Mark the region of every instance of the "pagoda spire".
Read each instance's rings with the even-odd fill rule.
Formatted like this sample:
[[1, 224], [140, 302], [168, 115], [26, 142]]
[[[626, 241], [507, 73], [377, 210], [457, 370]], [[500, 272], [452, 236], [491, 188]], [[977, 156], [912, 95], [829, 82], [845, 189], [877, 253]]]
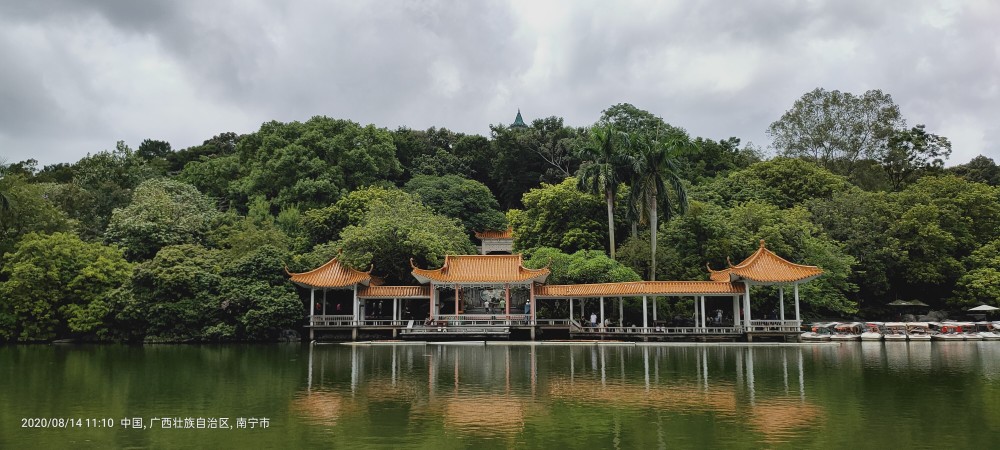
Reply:
[[514, 121], [510, 126], [510, 128], [527, 128], [527, 126], [523, 120], [519, 107], [518, 110], [516, 117]]

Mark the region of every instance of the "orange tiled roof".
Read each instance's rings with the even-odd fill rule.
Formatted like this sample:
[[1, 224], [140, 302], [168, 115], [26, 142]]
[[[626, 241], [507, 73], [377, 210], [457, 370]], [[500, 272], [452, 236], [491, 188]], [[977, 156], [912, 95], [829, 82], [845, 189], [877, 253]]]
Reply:
[[357, 295], [361, 298], [429, 298], [430, 294], [429, 286], [369, 286], [359, 290]]
[[745, 288], [730, 282], [704, 281], [641, 281], [637, 282], [629, 282], [590, 284], [537, 286], [535, 292], [536, 297], [572, 298], [587, 297], [606, 297], [656, 295], [727, 295], [742, 294]]
[[368, 285], [372, 279], [370, 272], [361, 272], [343, 265], [339, 261], [339, 255], [318, 268], [308, 272], [300, 273], [292, 273], [285, 271], [291, 276], [291, 281], [301, 286], [311, 288], [339, 288], [352, 286], [358, 283]]
[[411, 258], [412, 273], [417, 280], [422, 283], [434, 282], [449, 283], [478, 283], [543, 282], [550, 273], [549, 268], [535, 269], [528, 269], [522, 266], [522, 258], [520, 254], [514, 255], [446, 255], [444, 264], [441, 268], [432, 270], [419, 268], [414, 265]]
[[500, 231], [490, 231], [476, 232], [475, 234], [476, 238], [481, 239], [513, 239], [513, 232], [511, 227], [506, 230]]
[[823, 270], [815, 266], [795, 264], [785, 260], [766, 248], [764, 239], [762, 239], [758, 250], [753, 254], [737, 265], [730, 264], [728, 268], [718, 271], [712, 270], [709, 266], [710, 279], [714, 281], [740, 281], [744, 280], [763, 283], [801, 282], [813, 279], [822, 274]]

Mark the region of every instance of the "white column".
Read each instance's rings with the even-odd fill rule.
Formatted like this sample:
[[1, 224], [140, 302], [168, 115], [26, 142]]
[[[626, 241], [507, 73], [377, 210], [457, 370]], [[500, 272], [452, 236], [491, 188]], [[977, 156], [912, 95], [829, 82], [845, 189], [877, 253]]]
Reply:
[[643, 295], [643, 327], [646, 328], [648, 327], [647, 312], [647, 297]]
[[740, 327], [740, 312], [738, 300], [739, 296], [734, 294], [733, 299], [733, 307], [734, 327]]
[[535, 295], [535, 285], [533, 281], [529, 286], [529, 307], [530, 325], [537, 325], [537, 310], [538, 308], [537, 299]]
[[654, 323], [654, 326], [657, 319], [657, 298], [655, 295], [652, 300], [652, 319]]
[[623, 327], [624, 326], [623, 321], [623, 298], [619, 296], [619, 303], [618, 301], [619, 311], [619, 327]]
[[604, 315], [604, 297], [600, 297], [600, 323], [603, 328], [605, 318]]
[[394, 298], [393, 301], [393, 311], [392, 320], [395, 321], [400, 320], [398, 308], [398, 298]]
[[799, 304], [799, 296], [798, 283], [794, 284], [794, 292], [795, 314], [795, 320], [797, 321], [801, 321], [800, 317]]
[[313, 320], [315, 313], [315, 288], [311, 288], [311, 292], [309, 308], [310, 325], [314, 324]]
[[693, 299], [693, 316], [695, 328], [700, 328], [699, 310], [698, 312], [699, 306], [698, 298], [696, 295]]
[[746, 326], [750, 326], [751, 321], [750, 302], [750, 286], [748, 282], [744, 282], [745, 287], [744, 304], [744, 319]]
[[701, 317], [702, 328], [706, 328], [707, 326], [706, 320], [705, 301], [705, 296], [701, 296], [700, 298], [700, 302], [701, 306], [700, 306], [702, 318]]
[[327, 289], [323, 289], [323, 299], [322, 314], [324, 315], [328, 314], [326, 313], [327, 301]]
[[571, 322], [574, 320], [573, 309], [573, 299], [571, 298], [568, 299], [569, 303], [569, 318]]
[[785, 319], [785, 313], [783, 299], [783, 287], [779, 287], [779, 304], [780, 316], [780, 320], [784, 321]]
[[357, 284], [355, 284], [353, 290], [353, 296], [355, 316], [355, 320], [363, 320], [363, 316], [360, 312], [360, 304], [357, 293]]

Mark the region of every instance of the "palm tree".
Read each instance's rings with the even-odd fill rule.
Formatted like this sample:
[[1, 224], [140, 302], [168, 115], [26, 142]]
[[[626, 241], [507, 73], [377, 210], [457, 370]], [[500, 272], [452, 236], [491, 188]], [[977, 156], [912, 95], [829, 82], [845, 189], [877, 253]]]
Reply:
[[584, 191], [599, 195], [603, 194], [607, 205], [607, 216], [608, 220], [610, 257], [614, 260], [616, 249], [613, 214], [615, 194], [622, 177], [621, 170], [627, 163], [622, 151], [627, 144], [627, 136], [620, 131], [616, 131], [612, 123], [604, 126], [593, 126], [590, 131], [590, 143], [580, 151], [580, 159], [590, 162], [582, 165], [579, 171], [578, 188]]
[[647, 136], [639, 136], [633, 139], [633, 154], [629, 156], [632, 174], [631, 187], [629, 201], [632, 207], [644, 214], [650, 227], [651, 255], [649, 279], [654, 282], [656, 278], [656, 256], [658, 221], [661, 212], [666, 220], [670, 220], [675, 212], [683, 214], [687, 209], [687, 200], [686, 191], [680, 178], [678, 166], [675, 155], [679, 150], [692, 145], [686, 135], [679, 133], [672, 133], [663, 140], [652, 139]]

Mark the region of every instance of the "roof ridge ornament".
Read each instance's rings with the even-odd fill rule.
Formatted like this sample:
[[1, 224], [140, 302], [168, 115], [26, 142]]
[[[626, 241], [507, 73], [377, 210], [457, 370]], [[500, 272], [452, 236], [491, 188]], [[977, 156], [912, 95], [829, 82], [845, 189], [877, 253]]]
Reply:
[[762, 249], [766, 248], [765, 241], [764, 239], [760, 239], [759, 244], [760, 242], [760, 248]]

